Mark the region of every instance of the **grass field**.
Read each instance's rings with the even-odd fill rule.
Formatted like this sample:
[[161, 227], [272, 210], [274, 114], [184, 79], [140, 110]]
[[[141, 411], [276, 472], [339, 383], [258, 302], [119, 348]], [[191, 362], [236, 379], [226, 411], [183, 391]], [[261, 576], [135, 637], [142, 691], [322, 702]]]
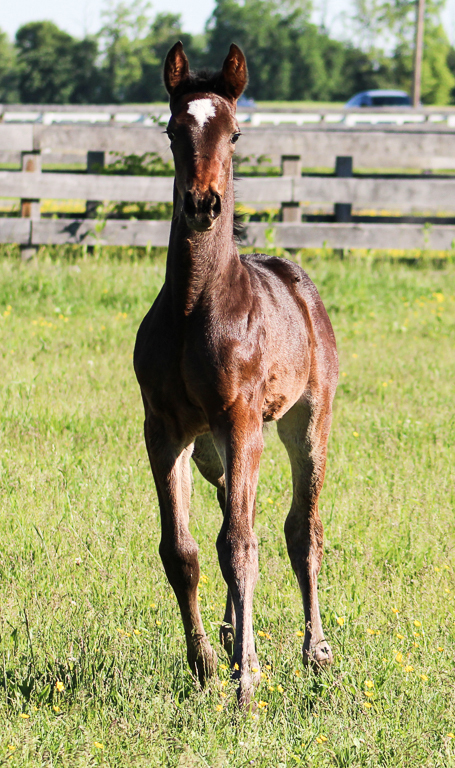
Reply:
[[324, 629], [336, 655], [333, 669], [317, 678], [301, 666], [303, 612], [285, 549], [283, 523], [290, 504], [290, 470], [274, 427], [268, 430], [258, 491], [257, 533], [260, 541], [260, 577], [255, 596], [254, 623], [263, 675], [254, 715], [238, 713], [218, 635], [225, 589], [217, 564], [215, 541], [221, 520], [214, 493], [195, 471], [191, 527], [200, 547], [202, 577], [200, 599], [205, 626], [219, 656], [218, 675], [207, 690], [198, 691], [188, 672], [180, 617], [158, 556], [159, 527], [157, 501], [142, 439], [142, 406], [131, 364], [136, 328], [158, 290], [164, 275], [164, 255], [140, 259], [130, 249], [122, 260], [106, 255], [75, 257], [42, 251], [36, 261], [23, 266], [13, 249], [2, 248], [0, 263], [1, 440], [0, 445], [0, 763], [27, 768], [39, 766], [125, 766], [197, 768], [369, 766], [418, 768], [455, 765], [455, 568], [454, 493], [455, 265], [437, 269], [430, 263], [418, 267], [367, 258], [332, 259], [303, 257], [304, 266], [319, 287], [337, 334], [341, 369], [322, 505], [326, 549], [320, 580], [320, 599]]

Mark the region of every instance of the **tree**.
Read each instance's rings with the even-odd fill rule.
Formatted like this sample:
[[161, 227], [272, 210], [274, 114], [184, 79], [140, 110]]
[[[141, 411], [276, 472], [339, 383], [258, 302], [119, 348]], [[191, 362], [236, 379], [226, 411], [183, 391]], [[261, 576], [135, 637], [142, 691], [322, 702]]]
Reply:
[[[413, 73], [413, 55], [415, 42], [416, 0], [355, 0], [355, 10], [352, 20], [360, 43], [369, 56], [380, 61], [378, 81], [382, 87], [399, 87], [411, 93]], [[446, 104], [450, 102], [452, 88], [455, 84], [448, 62], [450, 47], [447, 37], [439, 19], [446, 0], [426, 0], [421, 89], [422, 102], [430, 104]], [[388, 55], [377, 48], [378, 39], [392, 52]]]
[[13, 103], [19, 101], [18, 82], [18, 72], [15, 51], [13, 46], [10, 42], [6, 33], [0, 30], [0, 103]]
[[321, 100], [346, 99], [355, 92], [358, 81], [356, 66], [360, 60], [364, 69], [373, 70], [373, 64], [361, 51], [329, 37], [327, 33], [310, 22], [310, 5], [306, 3], [281, 3], [277, 0], [246, 0], [242, 3], [232, 0], [217, 0], [213, 14], [207, 25], [207, 47], [206, 62], [211, 66], [220, 67], [220, 52], [227, 51], [231, 42], [235, 41], [243, 48], [247, 56], [249, 73], [248, 93], [256, 99], [267, 100]]
[[19, 68], [19, 90], [22, 103], [68, 103], [73, 88], [74, 76], [72, 55], [73, 49], [73, 39], [69, 34], [59, 29], [53, 22], [45, 21], [43, 22], [32, 22], [20, 27], [16, 35], [16, 43]]
[[18, 67], [18, 87], [21, 103], [87, 103], [96, 102], [100, 95], [100, 78], [96, 62], [98, 53], [96, 39], [89, 37], [78, 41], [49, 21], [28, 23], [19, 29], [16, 35], [16, 44]]
[[444, 29], [440, 24], [434, 26], [429, 24], [425, 30], [424, 41], [424, 52], [422, 64], [422, 77], [421, 94], [423, 103], [442, 105], [450, 104], [452, 91], [455, 86], [455, 77], [449, 66], [450, 45]]
[[162, 13], [157, 15], [151, 24], [142, 42], [140, 57], [141, 74], [139, 78], [131, 84], [129, 91], [129, 97], [132, 101], [143, 102], [168, 101], [168, 96], [163, 83], [163, 64], [167, 53], [177, 40], [181, 40], [193, 67], [197, 66], [200, 59], [200, 53], [193, 43], [193, 37], [182, 30], [180, 14]]
[[142, 73], [142, 64], [144, 57], [144, 39], [147, 33], [147, 27], [151, 22], [149, 14], [150, 4], [141, 0], [134, 0], [130, 5], [123, 1], [116, 4], [111, 3], [103, 13], [104, 24], [99, 34], [99, 39], [101, 43], [102, 63], [101, 68], [103, 83], [103, 101], [110, 103], [119, 103], [127, 101], [132, 87], [140, 80]]

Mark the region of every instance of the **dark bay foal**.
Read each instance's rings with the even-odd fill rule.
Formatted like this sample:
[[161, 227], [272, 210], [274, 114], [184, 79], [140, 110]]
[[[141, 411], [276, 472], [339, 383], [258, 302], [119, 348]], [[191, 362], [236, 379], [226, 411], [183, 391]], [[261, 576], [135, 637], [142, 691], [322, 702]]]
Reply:
[[209, 76], [191, 73], [181, 42], [169, 51], [163, 71], [172, 113], [167, 130], [175, 160], [174, 207], [165, 280], [161, 292], [138, 330], [134, 361], [145, 409], [145, 438], [159, 500], [162, 529], [160, 552], [165, 570], [178, 600], [184, 625], [189, 665], [203, 684], [215, 671], [217, 658], [204, 631], [197, 599], [199, 577], [198, 548], [188, 528], [191, 487], [190, 456], [206, 479], [215, 486], [224, 518], [217, 542], [220, 566], [229, 589], [220, 640], [229, 653], [240, 704], [248, 704], [260, 674], [253, 633], [252, 614], [253, 594], [258, 575], [258, 544], [253, 530], [259, 463], [263, 447], [263, 421], [275, 420], [292, 465], [293, 502], [284, 527], [288, 552], [302, 592], [305, 621], [303, 660], [319, 668], [332, 663], [332, 653], [324, 637], [318, 604], [317, 579], [322, 559], [323, 530], [318, 511], [318, 499], [324, 479], [327, 445], [338, 373], [336, 343], [330, 322], [316, 288], [303, 270], [285, 259], [255, 254], [240, 256], [233, 237], [234, 199], [232, 156], [239, 133], [235, 105], [247, 82], [246, 62], [242, 51], [233, 43], [220, 73]]

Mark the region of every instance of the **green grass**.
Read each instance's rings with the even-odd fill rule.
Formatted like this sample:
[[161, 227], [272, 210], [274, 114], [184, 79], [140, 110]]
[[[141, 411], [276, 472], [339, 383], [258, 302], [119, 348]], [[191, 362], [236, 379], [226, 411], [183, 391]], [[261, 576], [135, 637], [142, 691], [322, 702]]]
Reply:
[[325, 529], [325, 553], [320, 580], [320, 600], [325, 632], [336, 655], [334, 669], [316, 678], [301, 664], [303, 617], [297, 588], [285, 550], [283, 523], [290, 504], [290, 471], [274, 427], [267, 432], [258, 493], [257, 533], [260, 541], [260, 577], [255, 596], [254, 625], [264, 678], [255, 699], [265, 703], [254, 714], [239, 714], [217, 637], [225, 591], [214, 548], [221, 520], [213, 492], [195, 471], [191, 527], [199, 543], [202, 572], [201, 605], [206, 629], [219, 655], [219, 674], [207, 690], [198, 691], [187, 670], [180, 617], [158, 556], [159, 526], [157, 502], [142, 437], [142, 406], [131, 363], [136, 328], [157, 292], [164, 275], [164, 255], [140, 259], [130, 248], [121, 259], [103, 254], [81, 257], [43, 249], [33, 263], [21, 264], [14, 249], [2, 248], [0, 267], [1, 438], [0, 443], [0, 763], [27, 768], [39, 766], [125, 766], [197, 768], [368, 766], [415, 768], [455, 765], [454, 655], [455, 650], [454, 405], [455, 265], [436, 270], [430, 262], [417, 267], [368, 257], [339, 260], [301, 255], [329, 310], [338, 340], [341, 368], [321, 511]]

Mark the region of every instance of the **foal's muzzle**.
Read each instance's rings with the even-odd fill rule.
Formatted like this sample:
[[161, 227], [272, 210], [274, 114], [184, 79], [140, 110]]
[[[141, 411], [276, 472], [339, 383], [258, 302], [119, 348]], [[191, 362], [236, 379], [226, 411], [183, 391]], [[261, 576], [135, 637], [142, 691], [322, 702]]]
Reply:
[[204, 194], [194, 191], [187, 191], [184, 198], [183, 209], [188, 225], [193, 229], [199, 231], [205, 231], [211, 228], [214, 222], [221, 213], [221, 198], [218, 193], [209, 191]]

